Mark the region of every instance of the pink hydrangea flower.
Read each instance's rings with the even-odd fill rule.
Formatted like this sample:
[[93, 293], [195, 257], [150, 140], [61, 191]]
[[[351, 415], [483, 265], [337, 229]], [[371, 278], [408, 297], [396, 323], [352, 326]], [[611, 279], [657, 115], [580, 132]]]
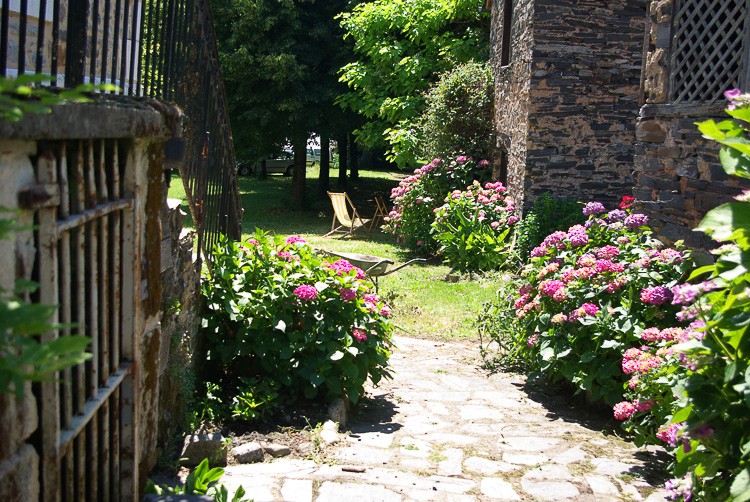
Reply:
[[604, 213], [606, 210], [605, 206], [599, 202], [589, 202], [584, 206], [583, 211], [583, 215], [587, 216]]
[[513, 215], [508, 218], [507, 223], [509, 225], [513, 225], [519, 221], [519, 219], [517, 216]]
[[527, 346], [531, 347], [535, 345], [538, 341], [539, 335], [539, 333], [535, 333], [529, 337], [526, 342]]
[[356, 291], [350, 288], [340, 288], [340, 293], [342, 300], [347, 302], [355, 299], [357, 295], [356, 296]]
[[642, 302], [653, 305], [661, 305], [669, 301], [673, 298], [673, 294], [668, 288], [661, 286], [655, 286], [653, 287], [648, 287], [643, 289], [640, 294], [640, 298]]
[[619, 250], [616, 246], [608, 245], [601, 248], [597, 253], [597, 258], [605, 260], [611, 260], [620, 254]]
[[600, 310], [598, 306], [592, 303], [585, 303], [581, 305], [581, 309], [583, 309], [584, 313], [589, 316], [595, 316]]
[[291, 236], [286, 239], [286, 244], [294, 244], [299, 243], [303, 244], [307, 242], [305, 239], [299, 236]]
[[631, 402], [627, 401], [623, 401], [614, 405], [613, 410], [615, 419], [622, 421], [627, 419], [631, 417], [637, 411], [636, 407]]
[[563, 313], [558, 313], [553, 316], [552, 317], [550, 322], [554, 324], [561, 324], [568, 320], [568, 316], [567, 316]]
[[313, 286], [309, 285], [301, 285], [296, 288], [292, 293], [300, 299], [300, 300], [307, 301], [313, 300], [317, 297], [318, 293], [317, 289]]
[[367, 336], [366, 331], [360, 328], [353, 328], [352, 331], [352, 336], [357, 340], [361, 342], [367, 340]]
[[380, 315], [387, 318], [391, 317], [392, 313], [391, 309], [388, 305], [384, 305], [380, 310]]
[[679, 437], [679, 433], [686, 423], [682, 422], [680, 423], [674, 423], [670, 424], [660, 427], [656, 435], [657, 438], [663, 441], [672, 447], [676, 446]]

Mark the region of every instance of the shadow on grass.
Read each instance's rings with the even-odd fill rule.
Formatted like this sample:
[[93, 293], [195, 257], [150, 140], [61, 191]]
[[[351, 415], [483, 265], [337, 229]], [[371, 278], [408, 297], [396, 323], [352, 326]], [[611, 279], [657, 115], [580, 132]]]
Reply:
[[[292, 177], [270, 175], [265, 179], [250, 177], [239, 177], [239, 186], [243, 215], [243, 233], [248, 234], [259, 228], [281, 234], [325, 234], [330, 228], [333, 212], [330, 200], [326, 194], [320, 195], [317, 176], [308, 178], [306, 185], [306, 208], [302, 210], [292, 209], [291, 189]], [[330, 191], [346, 191], [363, 218], [370, 218], [375, 211], [374, 195], [382, 195], [387, 201], [392, 188], [397, 186], [400, 173], [394, 173], [374, 171], [364, 171], [358, 180], [349, 180], [346, 187], [341, 187], [337, 184], [336, 171], [332, 169]], [[354, 238], [368, 241], [393, 239], [389, 236], [375, 231], [371, 233], [362, 232]]]

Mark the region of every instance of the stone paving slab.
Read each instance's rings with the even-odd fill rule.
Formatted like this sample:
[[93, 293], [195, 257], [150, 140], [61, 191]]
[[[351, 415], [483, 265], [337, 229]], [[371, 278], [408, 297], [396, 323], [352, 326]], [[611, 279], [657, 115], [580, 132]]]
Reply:
[[561, 404], [557, 396], [542, 396], [526, 390], [523, 376], [488, 373], [481, 368], [476, 345], [401, 338], [396, 341], [398, 349], [391, 359], [395, 377], [368, 392], [365, 406], [355, 408], [343, 441], [328, 447], [322, 464], [307, 460], [276, 459], [266, 463], [227, 467], [223, 481], [230, 489], [242, 483], [248, 494], [258, 502], [269, 500], [309, 502], [432, 501], [560, 500], [591, 501], [626, 500], [664, 501], [663, 490], [642, 477], [650, 468], [648, 464], [658, 450], [654, 448], [638, 448], [596, 428]]

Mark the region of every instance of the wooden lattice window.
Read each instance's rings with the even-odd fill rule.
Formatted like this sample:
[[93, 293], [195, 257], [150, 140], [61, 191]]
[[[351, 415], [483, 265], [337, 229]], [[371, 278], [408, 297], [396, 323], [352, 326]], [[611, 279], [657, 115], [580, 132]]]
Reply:
[[735, 87], [747, 87], [748, 83], [747, 73], [748, 43], [748, 18], [750, 0], [676, 0], [673, 21], [671, 59], [671, 101], [675, 103], [704, 102], [713, 102], [720, 98], [725, 90]]

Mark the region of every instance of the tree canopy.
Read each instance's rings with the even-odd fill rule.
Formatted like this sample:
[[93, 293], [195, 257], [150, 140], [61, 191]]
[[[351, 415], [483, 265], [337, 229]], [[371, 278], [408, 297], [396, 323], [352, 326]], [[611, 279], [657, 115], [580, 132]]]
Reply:
[[485, 0], [376, 0], [358, 4], [350, 11], [339, 16], [346, 38], [353, 40], [356, 60], [343, 66], [340, 71], [340, 79], [348, 85], [349, 91], [339, 96], [337, 102], [344, 107], [352, 109], [368, 119], [356, 132], [358, 140], [367, 147], [385, 146], [389, 148], [388, 159], [403, 167], [415, 164], [418, 138], [416, 123], [425, 106], [424, 91], [437, 80], [437, 76], [458, 64], [474, 60], [486, 60], [488, 56], [488, 30], [481, 24], [488, 19], [480, 10]]
[[349, 4], [349, 0], [212, 0], [220, 62], [226, 90], [236, 149], [241, 157], [258, 158], [278, 150], [289, 140], [307, 139], [312, 132], [320, 132], [321, 127], [334, 128], [345, 116], [332, 102], [343, 86], [338, 83], [337, 70], [344, 62], [347, 50], [343, 41], [343, 31], [334, 17]]

